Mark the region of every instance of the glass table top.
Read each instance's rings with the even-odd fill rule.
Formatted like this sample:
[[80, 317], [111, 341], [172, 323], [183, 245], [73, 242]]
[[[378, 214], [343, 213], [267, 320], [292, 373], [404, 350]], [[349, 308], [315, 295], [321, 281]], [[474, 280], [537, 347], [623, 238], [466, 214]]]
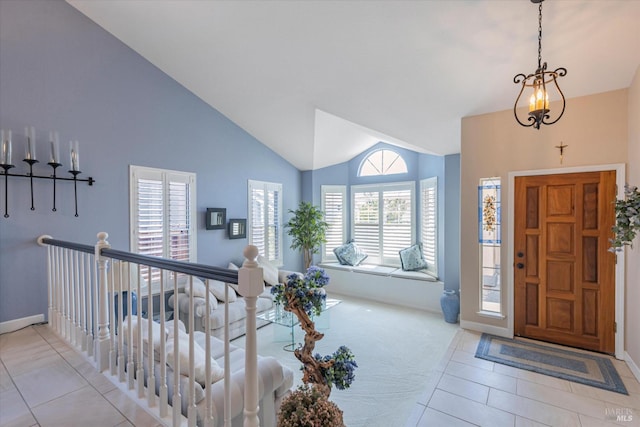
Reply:
[[[292, 313], [284, 310], [283, 306], [276, 304], [273, 308], [257, 315], [257, 318], [284, 326], [292, 327], [299, 324], [298, 318]], [[339, 304], [342, 300], [327, 298], [322, 308], [323, 312]], [[314, 316], [312, 314], [311, 319], [313, 320]]]

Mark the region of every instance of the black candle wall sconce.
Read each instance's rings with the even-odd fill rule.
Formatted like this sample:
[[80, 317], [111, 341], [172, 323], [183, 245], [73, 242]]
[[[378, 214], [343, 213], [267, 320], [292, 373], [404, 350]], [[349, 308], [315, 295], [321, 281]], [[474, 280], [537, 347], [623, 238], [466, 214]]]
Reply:
[[25, 158], [22, 160], [29, 165], [29, 172], [23, 174], [8, 172], [16, 166], [13, 164], [12, 141], [12, 131], [0, 130], [0, 167], [3, 171], [5, 186], [5, 206], [4, 219], [10, 216], [8, 212], [8, 177], [29, 178], [31, 191], [31, 210], [35, 210], [33, 192], [33, 179], [47, 179], [53, 181], [53, 206], [52, 211], [56, 212], [56, 181], [74, 181], [75, 217], [78, 217], [77, 190], [77, 182], [87, 182], [90, 187], [96, 181], [91, 177], [83, 179], [77, 177], [82, 173], [79, 168], [79, 146], [78, 141], [70, 141], [70, 157], [71, 169], [68, 171], [73, 177], [63, 177], [57, 176], [57, 168], [62, 166], [59, 155], [59, 137], [57, 132], [50, 132], [49, 137], [49, 144], [50, 152], [48, 165], [52, 168], [53, 172], [52, 176], [35, 175], [33, 172], [33, 166], [39, 162], [36, 158], [36, 146], [35, 129], [32, 127], [25, 127]]

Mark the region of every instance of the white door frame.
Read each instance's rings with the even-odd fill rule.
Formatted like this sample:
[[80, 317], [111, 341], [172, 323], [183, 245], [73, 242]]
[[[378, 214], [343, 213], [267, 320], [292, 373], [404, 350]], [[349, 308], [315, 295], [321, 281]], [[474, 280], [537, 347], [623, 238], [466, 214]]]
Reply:
[[[564, 174], [585, 172], [616, 171], [617, 198], [624, 198], [625, 172], [625, 164], [610, 164], [608, 165], [597, 165], [550, 169], [519, 171], [509, 172], [508, 177], [509, 192], [508, 205], [508, 211], [510, 222], [508, 229], [507, 268], [508, 333], [512, 338], [514, 335], [514, 243], [515, 231], [514, 227], [515, 191], [514, 185], [516, 177], [541, 175]], [[617, 252], [617, 259], [615, 267], [615, 320], [617, 327], [615, 335], [615, 358], [624, 360], [624, 295], [625, 273], [625, 251]]]

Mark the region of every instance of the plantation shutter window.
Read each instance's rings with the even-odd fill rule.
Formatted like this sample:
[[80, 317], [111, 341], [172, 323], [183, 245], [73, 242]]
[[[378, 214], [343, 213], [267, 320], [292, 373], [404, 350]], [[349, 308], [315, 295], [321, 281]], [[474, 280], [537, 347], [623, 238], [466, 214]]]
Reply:
[[353, 213], [352, 222], [353, 238], [358, 246], [368, 255], [367, 262], [396, 266], [400, 266], [399, 251], [413, 244], [415, 236], [414, 189], [414, 183], [410, 182], [396, 183], [352, 186], [352, 199]]
[[396, 259], [399, 255], [399, 251], [412, 245], [413, 241], [412, 225], [413, 225], [412, 191], [408, 189], [403, 190], [398, 190], [382, 191], [382, 197], [384, 204], [383, 213], [383, 241], [384, 259]]
[[433, 177], [421, 181], [420, 185], [421, 201], [421, 239], [424, 258], [428, 265], [427, 270], [437, 277], [437, 208], [437, 177]]
[[190, 221], [189, 190], [189, 184], [185, 182], [169, 181], [169, 224], [170, 246], [170, 258], [183, 261], [189, 261], [191, 258], [190, 244], [192, 227]]
[[260, 253], [264, 255], [266, 252], [266, 247], [265, 240], [266, 236], [265, 219], [265, 208], [266, 202], [265, 193], [263, 188], [250, 188], [250, 199], [249, 226], [249, 243], [259, 248]]
[[138, 211], [135, 217], [137, 224], [137, 234], [135, 252], [145, 255], [158, 256], [163, 256], [164, 226], [164, 204], [163, 183], [161, 177], [158, 179], [148, 179], [140, 178], [137, 182], [138, 206]]
[[263, 182], [250, 180], [248, 192], [249, 197], [248, 204], [249, 208], [248, 217], [248, 228], [249, 244], [256, 246], [260, 254], [266, 258], [272, 263], [277, 266], [283, 265], [283, 255], [282, 244], [283, 238], [282, 221], [282, 184]]
[[[194, 233], [196, 208], [195, 201], [195, 174], [191, 173], [149, 168], [137, 166], [130, 166], [130, 202], [131, 209], [130, 220], [132, 233], [130, 245], [131, 251], [140, 254], [193, 262], [196, 260], [196, 234]], [[152, 269], [151, 282], [157, 282], [160, 277], [160, 272]], [[144, 280], [148, 279], [148, 269], [143, 269], [141, 273]]]
[[346, 186], [337, 186], [323, 185], [321, 188], [322, 197], [321, 204], [321, 209], [324, 213], [324, 219], [328, 225], [325, 235], [326, 241], [322, 246], [322, 261], [335, 261], [336, 259], [333, 249], [345, 243], [346, 239], [346, 222], [347, 218], [346, 211]]
[[375, 191], [371, 192], [365, 191], [358, 191], [353, 193], [353, 211], [354, 215], [353, 228], [353, 238], [357, 244], [368, 256], [368, 261], [374, 261], [380, 263], [380, 242], [380, 200], [379, 193]]

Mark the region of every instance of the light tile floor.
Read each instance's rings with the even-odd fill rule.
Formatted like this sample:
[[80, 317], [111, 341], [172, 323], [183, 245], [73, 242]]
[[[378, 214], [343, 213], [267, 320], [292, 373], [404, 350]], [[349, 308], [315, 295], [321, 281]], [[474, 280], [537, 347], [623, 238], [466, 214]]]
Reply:
[[481, 334], [475, 332], [460, 330], [452, 342], [445, 356], [433, 374], [405, 427], [442, 426], [489, 426], [493, 427], [576, 426], [581, 427], [630, 426], [640, 426], [640, 384], [635, 378], [625, 362], [611, 358], [629, 391], [628, 396], [479, 359], [474, 357]]
[[28, 427], [32, 426], [51, 427], [87, 426], [98, 427], [130, 426], [153, 427], [163, 425], [139, 406], [104, 376], [96, 371], [93, 365], [56, 335], [45, 324], [29, 327], [10, 333], [0, 335], [0, 427]]
[[[631, 395], [627, 396], [477, 359], [473, 356], [481, 334], [460, 330], [452, 342], [445, 356], [435, 370], [406, 425], [412, 427], [433, 426], [437, 427], [474, 426], [509, 427], [566, 426], [594, 427], [601, 426], [640, 426], [640, 385], [624, 362], [613, 360]], [[130, 399], [73, 349], [59, 338], [45, 325], [37, 325], [0, 336], [0, 426], [95, 426], [99, 427], [124, 426], [160, 426], [159, 422]], [[615, 421], [618, 415], [625, 417], [627, 421]]]

